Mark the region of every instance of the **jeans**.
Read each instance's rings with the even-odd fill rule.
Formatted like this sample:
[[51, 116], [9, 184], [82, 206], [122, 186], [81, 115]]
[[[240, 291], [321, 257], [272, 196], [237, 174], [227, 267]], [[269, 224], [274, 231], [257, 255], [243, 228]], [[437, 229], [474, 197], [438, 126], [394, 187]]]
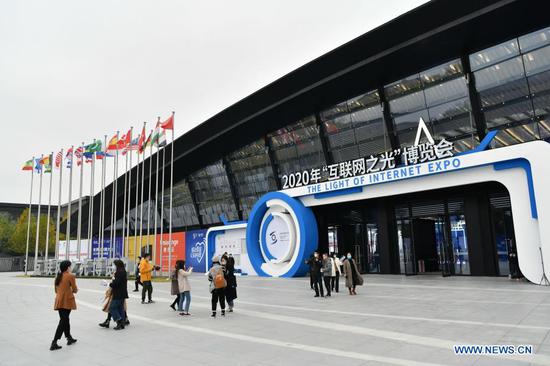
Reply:
[[[180, 296], [178, 307], [178, 311], [188, 313], [189, 307], [190, 307], [191, 297], [190, 291], [185, 291], [181, 293], [180, 294], [179, 298]], [[185, 310], [183, 305], [184, 304], [185, 301]]]
[[323, 278], [326, 290], [326, 294], [327, 296], [331, 296], [331, 279], [334, 277], [327, 276], [323, 276]]
[[145, 296], [147, 292], [148, 298], [148, 300], [151, 301], [152, 299], [152, 295], [153, 289], [151, 281], [143, 281], [142, 286], [142, 301], [145, 301]]
[[224, 312], [225, 308], [225, 293], [224, 288], [220, 288], [222, 289], [214, 289], [212, 293], [211, 306], [212, 304], [212, 311], [215, 312], [217, 308], [217, 304], [219, 300], [220, 306], [220, 307]]
[[118, 322], [125, 319], [124, 314], [124, 299], [112, 299], [110, 304], [109, 311], [115, 321]]
[[340, 274], [337, 270], [336, 275], [336, 277], [331, 277], [331, 289], [336, 291], [334, 292], [338, 293], [339, 291], [339, 280]]
[[70, 322], [69, 318], [71, 310], [69, 309], [58, 309], [58, 311], [60, 319], [55, 333], [54, 340], [56, 341], [61, 339], [63, 333], [64, 333], [66, 338], [72, 338], [70, 332]]
[[320, 289], [320, 294], [323, 298], [324, 294], [322, 279], [322, 276], [320, 275], [313, 277], [314, 283], [314, 287], [316, 295], [317, 296], [319, 296], [319, 291]]

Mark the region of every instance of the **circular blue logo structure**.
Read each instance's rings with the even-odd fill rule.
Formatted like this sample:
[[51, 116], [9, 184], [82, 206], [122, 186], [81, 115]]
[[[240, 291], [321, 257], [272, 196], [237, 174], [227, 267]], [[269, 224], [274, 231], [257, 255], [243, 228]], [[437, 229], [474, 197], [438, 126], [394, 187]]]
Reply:
[[301, 276], [307, 273], [308, 267], [304, 262], [318, 246], [318, 233], [316, 219], [311, 209], [304, 206], [302, 202], [281, 192], [270, 192], [261, 197], [254, 206], [249, 217], [246, 234], [246, 242], [248, 254], [252, 265], [258, 275], [268, 277], [290, 277]]

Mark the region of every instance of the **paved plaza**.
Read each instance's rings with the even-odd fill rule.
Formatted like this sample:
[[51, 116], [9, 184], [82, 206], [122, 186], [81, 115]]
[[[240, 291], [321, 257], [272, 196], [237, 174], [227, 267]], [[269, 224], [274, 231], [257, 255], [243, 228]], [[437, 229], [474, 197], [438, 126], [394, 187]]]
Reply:
[[[378, 275], [365, 276], [366, 286], [359, 288], [357, 296], [349, 296], [345, 290], [328, 298], [314, 298], [307, 279], [240, 278], [235, 312], [215, 319], [210, 318], [210, 300], [205, 275], [195, 273], [191, 278], [192, 292], [191, 317], [182, 317], [168, 307], [173, 298], [169, 292], [169, 283], [154, 283], [154, 304], [141, 305], [139, 296], [132, 292], [127, 306], [131, 325], [123, 331], [101, 329], [97, 324], [106, 318], [100, 308], [105, 288], [98, 279], [78, 279], [78, 310], [71, 314], [72, 332], [78, 343], [69, 347], [61, 340], [62, 350], [51, 352], [49, 347], [59, 317], [53, 310], [53, 278], [23, 278], [11, 273], [2, 273], [0, 277], [0, 288], [3, 295], [0, 301], [0, 365], [157, 365], [179, 364], [196, 365], [347, 365], [550, 365], [550, 288], [499, 278]], [[453, 351], [453, 344], [530, 344], [534, 346], [534, 356], [456, 356]]]

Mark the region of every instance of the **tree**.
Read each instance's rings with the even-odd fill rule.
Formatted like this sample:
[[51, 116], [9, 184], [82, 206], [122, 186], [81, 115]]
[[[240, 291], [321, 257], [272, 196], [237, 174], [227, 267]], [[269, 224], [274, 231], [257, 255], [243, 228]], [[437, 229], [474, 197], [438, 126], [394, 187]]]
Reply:
[[[23, 212], [18, 219], [8, 244], [8, 250], [13, 254], [25, 254], [27, 238], [28, 212], [28, 208], [23, 211]], [[45, 241], [47, 228], [46, 229], [47, 215], [41, 213], [40, 217], [39, 248], [39, 253], [41, 254], [45, 253], [46, 245]], [[34, 254], [35, 250], [36, 234], [36, 217], [34, 214], [31, 218], [29, 248], [29, 253]], [[54, 220], [50, 220], [49, 242], [48, 251], [50, 253], [55, 253], [55, 229]]]
[[15, 227], [15, 221], [6, 213], [0, 213], [0, 253], [8, 251], [8, 244], [11, 237], [14, 231]]

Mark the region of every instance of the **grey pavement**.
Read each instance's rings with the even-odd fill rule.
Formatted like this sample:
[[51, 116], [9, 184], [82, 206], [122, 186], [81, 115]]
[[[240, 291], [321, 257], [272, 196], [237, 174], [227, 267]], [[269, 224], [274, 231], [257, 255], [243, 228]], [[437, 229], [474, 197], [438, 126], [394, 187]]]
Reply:
[[[191, 278], [192, 292], [191, 317], [182, 317], [168, 307], [173, 298], [169, 293], [170, 283], [154, 283], [153, 297], [156, 303], [141, 305], [139, 296], [132, 292], [127, 306], [131, 325], [121, 332], [97, 326], [106, 316], [100, 309], [105, 288], [98, 279], [76, 279], [80, 290], [77, 296], [78, 309], [71, 314], [72, 334], [79, 342], [69, 347], [61, 340], [62, 349], [51, 353], [49, 346], [59, 317], [53, 310], [53, 278], [23, 278], [11, 273], [1, 273], [0, 288], [4, 297], [0, 300], [0, 365], [158, 365], [177, 363], [192, 365], [302, 365], [529, 365], [550, 365], [550, 288], [500, 278], [379, 275], [365, 275], [366, 286], [358, 287], [358, 296], [349, 296], [345, 290], [328, 298], [314, 298], [307, 278], [283, 279], [239, 277], [235, 312], [215, 319], [210, 319], [208, 282], [203, 274], [194, 274]], [[534, 345], [534, 355], [478, 356], [453, 354], [453, 345], [478, 344]]]

